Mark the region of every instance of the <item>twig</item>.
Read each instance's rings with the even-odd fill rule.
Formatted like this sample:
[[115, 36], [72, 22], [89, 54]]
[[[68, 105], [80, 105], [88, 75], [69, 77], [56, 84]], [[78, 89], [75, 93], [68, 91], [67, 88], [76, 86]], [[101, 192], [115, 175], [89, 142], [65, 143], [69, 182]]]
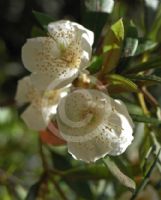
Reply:
[[149, 112], [146, 105], [144, 98], [144, 96], [142, 92], [138, 92], [138, 99], [142, 108], [143, 111], [145, 115], [149, 116]]
[[54, 178], [55, 177], [51, 176], [50, 179], [53, 183], [57, 191], [62, 199], [63, 200], [68, 200], [61, 188]]
[[47, 161], [45, 157], [43, 149], [43, 145], [40, 138], [39, 139], [39, 144], [40, 154], [42, 162], [42, 163], [44, 170], [44, 171], [48, 171], [49, 168], [48, 165]]
[[155, 159], [150, 168], [146, 174], [142, 182], [139, 186], [135, 191], [132, 196], [130, 200], [135, 200], [138, 195], [143, 189], [147, 184], [149, 181], [149, 177], [150, 179], [151, 174], [153, 171], [158, 161], [158, 158], [160, 154], [161, 150], [161, 148], [158, 152], [158, 154], [157, 154]]
[[150, 102], [152, 106], [158, 107], [159, 103], [158, 105], [158, 101], [153, 97], [155, 96], [152, 96], [145, 86], [141, 88], [141, 90], [144, 95], [147, 99], [148, 101], [149, 99], [149, 104]]

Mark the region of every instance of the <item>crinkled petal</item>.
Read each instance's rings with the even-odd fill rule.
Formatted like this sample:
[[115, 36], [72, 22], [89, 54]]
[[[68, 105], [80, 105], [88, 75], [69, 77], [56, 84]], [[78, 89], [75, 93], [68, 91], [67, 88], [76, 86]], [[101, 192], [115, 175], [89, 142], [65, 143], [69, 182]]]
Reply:
[[31, 105], [22, 113], [21, 117], [24, 121], [25, 123], [29, 128], [37, 131], [38, 130], [43, 130], [45, 129], [47, 125], [42, 115], [41, 110], [38, 110], [35, 106]]
[[86, 39], [87, 42], [88, 40], [89, 45], [92, 46], [94, 41], [94, 33], [88, 29], [81, 25], [75, 22], [72, 22], [72, 23], [76, 28], [76, 30], [77, 34], [81, 35], [84, 39]]
[[28, 39], [27, 41], [24, 45], [22, 49], [22, 60], [24, 65], [29, 71], [34, 72], [49, 72], [51, 73], [55, 63], [54, 62], [55, 58], [58, 58], [60, 55], [60, 50], [57, 45], [57, 44], [52, 38], [48, 37], [36, 37], [38, 38]]
[[133, 128], [134, 126], [132, 120], [129, 115], [127, 111], [127, 109], [123, 102], [119, 101], [120, 100], [115, 100], [114, 102], [115, 112], [111, 114], [111, 115], [108, 122], [111, 128], [111, 144], [113, 148], [111, 152], [109, 153], [112, 155], [117, 155], [122, 154], [131, 143], [133, 139], [132, 132], [133, 134]]
[[[65, 98], [60, 101], [58, 106], [57, 119], [58, 125], [60, 130], [60, 134], [62, 134], [62, 137], [68, 141], [77, 142], [81, 142], [89, 140], [93, 137], [97, 136], [98, 135], [103, 131], [104, 127], [103, 125], [102, 127], [102, 121], [104, 117], [104, 115], [108, 116], [112, 110], [110, 103], [110, 98], [103, 93], [96, 90], [89, 90], [79, 89], [81, 90], [77, 90], [69, 95]], [[105, 105], [106, 103], [107, 105], [106, 110], [104, 109]]]
[[85, 142], [68, 142], [67, 144], [69, 153], [76, 159], [78, 160], [82, 160], [86, 162], [94, 162], [99, 159], [103, 157], [108, 154], [111, 150], [111, 147], [110, 142], [107, 137], [103, 134], [98, 135], [100, 136], [95, 137], [92, 139]]
[[29, 100], [27, 96], [27, 95], [29, 91], [32, 86], [31, 79], [30, 81], [30, 76], [27, 76], [22, 79], [18, 81], [17, 91], [16, 92], [15, 99], [19, 105], [20, 104], [21, 104], [29, 102]]

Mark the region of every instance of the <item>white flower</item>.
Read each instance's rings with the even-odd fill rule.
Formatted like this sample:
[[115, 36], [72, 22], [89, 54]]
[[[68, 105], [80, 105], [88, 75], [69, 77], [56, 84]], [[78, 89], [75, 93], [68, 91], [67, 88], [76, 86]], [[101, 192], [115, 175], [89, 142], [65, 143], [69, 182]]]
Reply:
[[39, 90], [33, 86], [30, 76], [26, 76], [18, 82], [18, 85], [15, 99], [19, 105], [22, 105], [26, 103], [30, 103], [30, 104], [25, 110], [22, 114], [21, 117], [24, 121], [28, 127], [34, 130], [42, 130], [46, 128], [50, 119], [56, 112], [56, 110], [57, 104], [62, 95], [62, 94], [66, 93], [66, 88], [61, 89], [57, 90], [49, 90], [43, 91]]
[[[148, 185], [145, 189], [145, 190], [139, 193], [135, 200], [158, 200], [160, 199], [157, 193], [157, 192], [152, 186]], [[128, 200], [130, 199], [132, 195], [131, 192], [126, 192], [122, 194], [119, 200]]]
[[96, 0], [85, 0], [85, 4], [87, 8], [91, 11], [98, 12], [98, 11], [103, 12], [111, 13], [113, 9], [114, 5], [114, 0], [98, 0], [100, 1]]
[[39, 37], [26, 40], [28, 41], [24, 45], [22, 49], [22, 59], [25, 67], [31, 72], [33, 72], [31, 75], [32, 82], [36, 85], [37, 88], [44, 89], [52, 82], [54, 81], [53, 87], [61, 87], [73, 81], [77, 76], [79, 71], [84, 69], [88, 66], [90, 59], [92, 51], [92, 46], [94, 38], [93, 32], [74, 22], [69, 21], [65, 20], [61, 20], [56, 22], [48, 24], [48, 28], [49, 36], [47, 37]]
[[58, 126], [60, 133], [63, 139], [67, 141], [68, 150], [76, 160], [77, 159], [82, 160], [86, 162], [93, 162], [104, 156], [108, 154], [113, 155], [118, 155], [124, 152], [131, 143], [133, 139], [132, 133], [133, 131], [133, 123], [129, 115], [125, 105], [119, 100], [114, 100], [107, 95], [100, 91], [90, 89], [86, 90], [82, 88], [71, 93], [67, 96], [61, 99], [58, 105], [57, 112], [57, 120]]

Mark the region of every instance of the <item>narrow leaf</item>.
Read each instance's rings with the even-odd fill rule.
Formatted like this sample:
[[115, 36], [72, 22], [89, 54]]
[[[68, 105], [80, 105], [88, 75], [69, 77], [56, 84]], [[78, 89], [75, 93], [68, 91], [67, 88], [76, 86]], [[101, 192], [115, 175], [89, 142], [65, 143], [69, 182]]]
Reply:
[[110, 84], [118, 85], [116, 84], [121, 85], [122, 85], [122, 86], [131, 90], [132, 91], [137, 92], [138, 90], [137, 85], [135, 83], [128, 79], [124, 77], [117, 74], [110, 74], [107, 76], [107, 80], [110, 82], [112, 83]]
[[126, 77], [133, 81], [146, 81], [156, 84], [161, 84], [161, 77], [159, 77], [155, 75], [137, 75], [129, 74], [131, 75], [127, 75]]
[[111, 48], [105, 53], [104, 52], [103, 59], [103, 65], [102, 70], [103, 74], [105, 74], [110, 71], [114, 69], [117, 65], [121, 56], [122, 49], [124, 37], [124, 27], [122, 19], [120, 19], [107, 30], [107, 33], [104, 39], [103, 45], [105, 49], [107, 45], [109, 47]]
[[25, 199], [26, 200], [35, 200], [37, 198], [38, 192], [40, 186], [40, 182], [38, 182], [31, 186], [30, 190], [29, 188], [29, 191]]
[[111, 173], [118, 179], [120, 183], [129, 188], [133, 190], [134, 190], [136, 186], [135, 187], [135, 182], [130, 178], [121, 172], [117, 165], [108, 157], [107, 156], [104, 160], [103, 158], [103, 161], [105, 165], [106, 166], [107, 166]]
[[137, 196], [144, 188], [147, 184], [152, 173], [158, 162], [159, 155], [160, 155], [161, 150], [160, 148], [152, 164], [151, 165], [151, 166], [148, 171], [144, 177], [144, 178], [139, 186], [135, 191], [133, 194], [133, 195], [130, 200], [135, 200]]
[[156, 125], [161, 125], [161, 121], [156, 118], [144, 116], [145, 115], [136, 115], [132, 114], [131, 116], [134, 121], [137, 122], [141, 122], [148, 123]]
[[139, 44], [137, 49], [135, 55], [139, 55], [147, 51], [149, 51], [155, 48], [158, 44], [158, 43], [148, 40], [147, 41], [140, 43]]
[[124, 39], [124, 27], [123, 20], [121, 19], [119, 20], [114, 24], [111, 26], [111, 30], [112, 30], [116, 37], [119, 41]]
[[43, 29], [47, 30], [47, 25], [51, 22], [55, 21], [53, 18], [43, 13], [36, 11], [32, 11], [35, 17]]
[[132, 67], [125, 70], [124, 69], [124, 73], [136, 73], [144, 71], [151, 69], [161, 68], [161, 59], [160, 57], [158, 58], [154, 58], [144, 63], [134, 66], [132, 66]]
[[126, 41], [124, 51], [124, 55], [125, 57], [134, 56], [138, 46], [138, 39], [132, 38], [126, 38]]

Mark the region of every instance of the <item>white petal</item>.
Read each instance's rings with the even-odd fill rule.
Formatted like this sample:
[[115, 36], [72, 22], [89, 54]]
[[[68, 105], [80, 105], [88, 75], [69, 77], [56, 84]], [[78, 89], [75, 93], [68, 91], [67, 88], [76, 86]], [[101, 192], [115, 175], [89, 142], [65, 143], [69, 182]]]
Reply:
[[15, 99], [19, 105], [20, 104], [26, 103], [30, 101], [27, 95], [32, 86], [31, 79], [30, 81], [30, 76], [27, 76], [18, 81], [17, 91], [16, 92]]
[[[118, 112], [123, 115], [125, 115], [131, 126], [134, 127], [134, 124], [128, 112], [126, 105], [120, 100], [114, 100], [114, 106], [117, 112]], [[112, 101], [111, 102], [112, 104]]]
[[39, 111], [35, 106], [31, 105], [22, 113], [21, 117], [29, 128], [35, 130], [41, 130], [45, 129], [47, 125], [46, 126], [46, 122], [45, 122], [40, 109]]
[[42, 73], [40, 72], [36, 73], [32, 73], [31, 75], [31, 79], [35, 87], [41, 90], [44, 90], [48, 88], [52, 89], [56, 89], [61, 88], [69, 84], [70, 83], [77, 77], [78, 73], [78, 69], [72, 68], [55, 68], [53, 69], [54, 73]]
[[108, 154], [111, 150], [111, 146], [109, 141], [107, 137], [103, 134], [102, 134], [98, 136], [93, 138], [94, 139], [89, 140], [86, 142], [71, 142], [67, 143], [68, 147], [68, 150], [70, 154], [72, 154], [73, 157], [78, 160], [82, 160], [86, 162], [94, 162], [99, 159], [103, 157]]
[[[112, 110], [110, 102], [110, 98], [108, 98], [108, 96], [103, 93], [96, 90], [91, 90], [79, 89], [69, 95], [65, 98], [61, 100], [58, 106], [57, 119], [58, 124], [60, 131], [60, 133], [65, 140], [75, 142], [81, 142], [89, 140], [94, 137], [100, 134], [104, 128], [104, 126], [102, 126], [102, 122], [104, 117], [104, 115], [109, 116]], [[104, 109], [106, 104], [109, 105]]]
[[75, 22], [72, 22], [72, 23], [76, 28], [77, 35], [78, 34], [80, 35], [85, 39], [87, 40], [91, 47], [93, 45], [94, 39], [94, 33], [88, 29], [81, 25]]
[[75, 37], [75, 31], [74, 27], [70, 21], [68, 20], [58, 20], [60, 21], [53, 22], [49, 24], [48, 25], [48, 31], [49, 33], [54, 39], [60, 47], [65, 48], [67, 48], [74, 39]]
[[24, 45], [22, 49], [22, 58], [24, 66], [30, 71], [33, 72], [37, 72], [35, 71], [42, 72], [52, 72], [52, 70], [55, 58], [58, 58], [60, 55], [60, 51], [56, 43], [52, 38], [48, 37], [36, 37], [38, 38], [28, 39], [27, 41]]
[[133, 134], [133, 125], [134, 127], [132, 120], [127, 111], [126, 107], [121, 101], [115, 100], [115, 107], [116, 111], [109, 117], [109, 121], [108, 122], [110, 126], [110, 123], [112, 128], [111, 133], [112, 137], [111, 138], [111, 144], [113, 148], [113, 150], [109, 153], [112, 155], [117, 155], [122, 154], [131, 143], [133, 139], [132, 132]]

